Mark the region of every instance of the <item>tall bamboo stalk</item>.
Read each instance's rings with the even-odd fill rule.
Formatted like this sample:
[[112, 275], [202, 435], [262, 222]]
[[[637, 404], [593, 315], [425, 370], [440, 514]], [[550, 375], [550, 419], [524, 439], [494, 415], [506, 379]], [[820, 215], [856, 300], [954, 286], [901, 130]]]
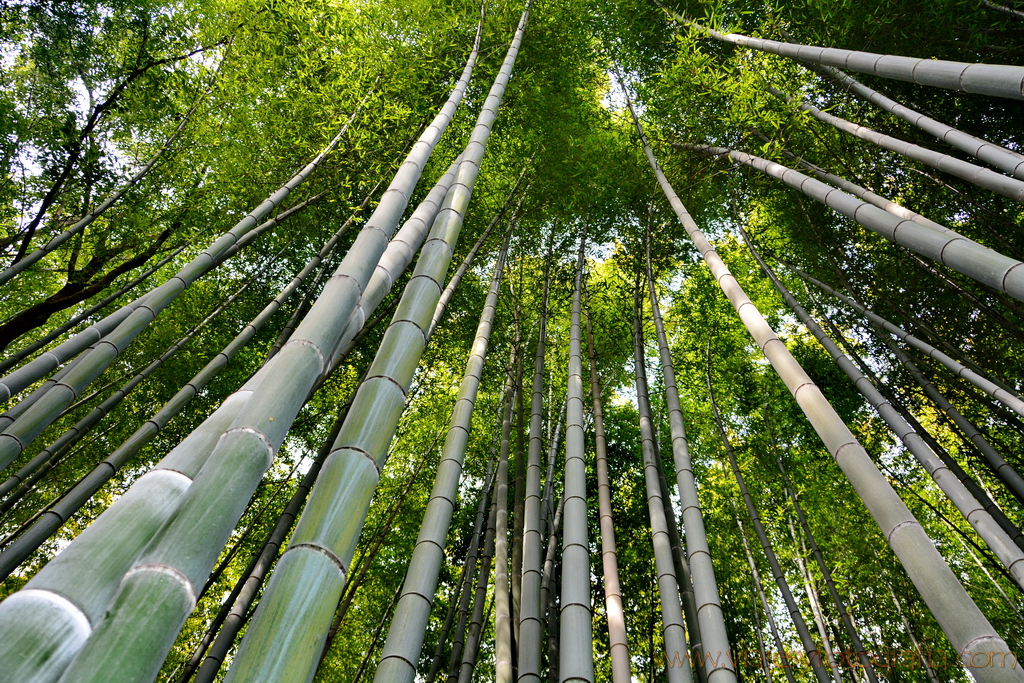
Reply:
[[[841, 131], [872, 143], [878, 146], [965, 180], [971, 183], [1020, 202], [1024, 202], [1024, 182], [943, 153], [928, 149], [873, 130], [865, 126], [854, 123], [823, 111], [819, 108], [805, 102], [800, 102], [771, 86], [767, 86], [768, 92], [786, 102], [795, 103], [799, 110]], [[1024, 163], [1024, 159], [1017, 162]]]
[[799, 303], [763, 259], [745, 231], [740, 232], [758, 263], [787, 303], [801, 321], [825, 349], [906, 448], [910, 451], [947, 497], [974, 528], [1019, 582], [1024, 581], [1024, 553], [977, 500], [973, 494], [928, 444], [918, 430], [910, 425], [891, 403], [851, 361]]
[[931, 345], [870, 310], [852, 298], [845, 295], [797, 268], [791, 266], [790, 269], [801, 278], [830, 294], [865, 317], [873, 323], [912, 347], [918, 349], [950, 370], [958, 377], [966, 380], [1019, 414], [1024, 415], [1024, 402], [1018, 394], [967, 367]]
[[654, 437], [645, 368], [643, 330], [640, 318], [642, 297], [639, 271], [634, 286], [633, 339], [634, 370], [641, 439], [643, 468], [648, 510], [651, 527], [661, 611], [665, 656], [667, 662], [666, 679], [671, 683], [689, 683], [692, 679], [690, 653], [687, 643], [678, 583], [668, 531], [663, 498], [655, 458]]
[[[1011, 651], [971, 599], [922, 528], [825, 397], [767, 323], [688, 213], [662, 172], [644, 135], [635, 111], [631, 110], [645, 153], [663, 191], [680, 221], [750, 334], [785, 384], [870, 512], [954, 647], [981, 683], [992, 681], [1024, 681], [1024, 670], [1006, 668], [1004, 659]], [[971, 656], [984, 651], [990, 663], [998, 657], [1003, 666], [971, 666]]]
[[508, 234], [495, 263], [490, 285], [442, 451], [433, 488], [425, 510], [418, 538], [406, 571], [405, 581], [374, 678], [376, 682], [395, 681], [412, 681], [416, 674], [415, 663], [418, 659], [428, 622], [441, 566], [444, 560], [444, 548], [456, 502], [476, 401], [489, 342], [508, 249]]
[[682, 510], [682, 520], [686, 535], [686, 548], [697, 607], [699, 638], [699, 651], [693, 634], [690, 638], [696, 652], [704, 656], [704, 666], [701, 667], [709, 681], [736, 681], [736, 674], [713, 566], [698, 496], [673, 363], [657, 294], [650, 254], [651, 238], [648, 232], [646, 243], [646, 266], [651, 308], [657, 336], [668, 411], [675, 474]]
[[483, 552], [475, 590], [473, 611], [466, 637], [466, 641], [461, 657], [456, 657], [453, 650], [446, 679], [447, 683], [470, 683], [481, 639], [484, 621], [484, 611], [487, 598], [487, 588], [489, 584], [491, 562], [495, 549], [497, 498], [497, 491], [495, 487], [495, 496], [490, 508]]
[[668, 9], [669, 16], [705, 32], [715, 39], [790, 58], [800, 62], [819, 64], [877, 76], [942, 88], [1019, 100], [1024, 99], [1024, 68], [1016, 66], [958, 62], [878, 54], [859, 51], [803, 45], [755, 38], [733, 33], [724, 34], [691, 21]]
[[[455, 180], [434, 222], [402, 301], [386, 334], [366, 380], [361, 384], [348, 417], [290, 542], [273, 576], [227, 676], [226, 681], [275, 678], [282, 680], [308, 680], [336, 601], [342, 589], [356, 539], [387, 454], [387, 447], [403, 408], [412, 377], [426, 343], [425, 332], [441, 294], [442, 285], [472, 192], [491, 129], [518, 52], [528, 14], [524, 12], [503, 64], [488, 95]], [[329, 305], [332, 299], [321, 296], [296, 334], [315, 316], [319, 304]], [[378, 240], [370, 226], [359, 233], [372, 243]], [[274, 360], [280, 361], [295, 344], [294, 338]], [[317, 600], [297, 600], [297, 595], [318, 595]], [[282, 641], [304, 644], [300, 647], [282, 647]], [[346, 263], [358, 254], [355, 245], [346, 258]], [[322, 603], [331, 603], [326, 611]]]
[[590, 683], [594, 681], [593, 661], [589, 539], [587, 520], [586, 466], [584, 444], [584, 412], [582, 392], [581, 327], [581, 294], [584, 271], [586, 238], [584, 234], [580, 242], [572, 304], [568, 375], [565, 462], [564, 474], [562, 560], [559, 625], [560, 630], [558, 652], [560, 682], [583, 681]]
[[589, 304], [589, 295], [586, 289], [586, 329], [591, 385], [591, 395], [594, 421], [595, 459], [599, 504], [599, 518], [601, 541], [601, 551], [611, 664], [612, 683], [629, 683], [632, 679], [623, 603], [620, 586], [614, 525], [612, 516], [611, 489], [609, 478], [600, 385]]
[[545, 622], [545, 630], [548, 634], [547, 645], [547, 655], [548, 678], [551, 683], [559, 683], [559, 674], [558, 642], [560, 631], [557, 591], [552, 590], [558, 569], [558, 565], [556, 556], [561, 529], [561, 525], [564, 507], [564, 497], [560, 497], [557, 506], [554, 511], [548, 539], [541, 589], [543, 617]]
[[913, 645], [926, 670], [929, 683], [939, 683], [939, 680], [931, 664], [930, 659], [923, 649], [906, 614], [903, 610], [901, 603], [890, 585], [886, 584], [887, 588], [903, 624], [904, 630], [910, 638]]
[[549, 259], [546, 264], [533, 377], [525, 490], [523, 530], [522, 577], [518, 648], [518, 680], [533, 683], [540, 683], [543, 628], [541, 620], [541, 599], [540, 590], [542, 567], [541, 490], [543, 439], [543, 401], [547, 323], [551, 277], [551, 263]]
[[[828, 630], [825, 624], [823, 612], [817, 592], [802, 554], [798, 552], [794, 557], [800, 579], [803, 582], [808, 601], [811, 607], [812, 615], [824, 650], [826, 662], [831, 670], [834, 683], [841, 683], [841, 678]], [[790, 536], [796, 543], [796, 534], [793, 528], [791, 519], [787, 518], [789, 524]], [[806, 547], [800, 542], [800, 549], [806, 555]]]
[[495, 683], [511, 683], [515, 680], [512, 665], [513, 653], [511, 599], [508, 572], [509, 557], [508, 544], [508, 509], [509, 455], [511, 447], [512, 418], [516, 387], [514, 376], [516, 366], [519, 336], [517, 331], [505, 394], [501, 434], [501, 442], [497, 473], [495, 521], [494, 580], [494, 639]]
[[1019, 268], [1020, 262], [981, 245], [952, 231], [939, 231], [911, 220], [902, 219], [844, 192], [782, 165], [737, 150], [682, 142], [679, 147], [701, 152], [710, 156], [724, 156], [776, 178], [886, 238], [1020, 300], [1024, 300], [1024, 269]]

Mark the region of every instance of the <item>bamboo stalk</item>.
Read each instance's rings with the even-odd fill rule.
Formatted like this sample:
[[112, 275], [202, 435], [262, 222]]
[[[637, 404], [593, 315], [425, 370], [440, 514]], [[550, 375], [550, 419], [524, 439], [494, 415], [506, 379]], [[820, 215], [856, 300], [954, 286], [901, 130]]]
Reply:
[[455, 656], [454, 649], [449, 665], [446, 683], [469, 683], [473, 673], [481, 639], [484, 620], [484, 610], [487, 597], [487, 587], [489, 583], [491, 562], [495, 549], [497, 498], [497, 491], [495, 487], [495, 497], [490, 507], [482, 557], [475, 590], [473, 611], [466, 638], [466, 642], [460, 658]]

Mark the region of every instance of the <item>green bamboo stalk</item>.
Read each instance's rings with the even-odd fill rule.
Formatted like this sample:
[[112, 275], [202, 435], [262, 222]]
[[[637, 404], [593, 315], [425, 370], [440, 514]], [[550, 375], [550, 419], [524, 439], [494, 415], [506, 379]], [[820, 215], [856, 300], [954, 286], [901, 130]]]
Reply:
[[19, 259], [0, 273], [0, 285], [2, 285], [44, 257], [73, 236], [83, 231], [108, 209], [143, 179], [170, 148], [185, 129], [194, 114], [213, 89], [221, 66], [218, 66], [205, 91], [201, 93], [194, 105], [181, 117], [181, 122], [151, 157], [143, 165], [139, 170], [108, 197], [69, 228], [51, 239], [43, 246]]
[[542, 568], [541, 487], [543, 440], [543, 401], [547, 323], [551, 278], [551, 263], [549, 259], [546, 263], [533, 376], [523, 515], [522, 583], [519, 618], [518, 659], [518, 678], [520, 682], [540, 683], [541, 665], [542, 623], [540, 619], [541, 609], [540, 585]]
[[[686, 535], [686, 558], [690, 566], [697, 617], [697, 629], [690, 627], [695, 656], [703, 656], [704, 662], [702, 669], [708, 680], [735, 681], [736, 675], [718, 589], [696, 486], [674, 367], [658, 299], [650, 256], [651, 238], [648, 233], [646, 243], [646, 266], [650, 302], [657, 336], [668, 411], [675, 474], [682, 510], [682, 520]], [[715, 652], [713, 659], [707, 656]]]
[[670, 16], [703, 32], [720, 41], [731, 43], [790, 58], [800, 62], [820, 64], [892, 79], [947, 89], [1019, 100], [1024, 99], [1024, 67], [975, 63], [969, 63], [878, 54], [859, 51], [803, 45], [755, 38], [733, 33], [724, 34], [696, 23], [666, 9]]
[[609, 634], [612, 683], [629, 683], [632, 679], [623, 603], [621, 592], [614, 527], [612, 515], [611, 488], [609, 479], [600, 385], [589, 304], [589, 294], [585, 289], [586, 329], [591, 385], [592, 413], [594, 417], [595, 447], [595, 466], [597, 478], [602, 561], [607, 620]]
[[741, 227], [741, 234], [755, 259], [788, 305], [882, 418], [900, 441], [911, 453], [963, 516], [985, 541], [1018, 582], [1024, 586], [1024, 552], [999, 525], [943, 461], [870, 381], [851, 361], [799, 303], [763, 259], [746, 232]]
[[951, 231], [941, 232], [911, 220], [901, 219], [842, 191], [779, 164], [736, 150], [682, 142], [679, 147], [704, 153], [710, 156], [724, 156], [776, 178], [886, 238], [1020, 300], [1024, 300], [1024, 269], [1018, 269], [1021, 263]]
[[[481, 159], [519, 48], [528, 14], [524, 12], [504, 63], [485, 102], [456, 179], [436, 219], [393, 320], [384, 337], [366, 381], [361, 384], [351, 411], [289, 544], [273, 576], [227, 676], [226, 681], [259, 679], [308, 680], [342, 588], [357, 536], [387, 454], [387, 447], [405, 403], [407, 389], [426, 343], [424, 333], [443, 288], [438, 284], [446, 271], [479, 170]], [[331, 300], [320, 296], [297, 335], [324, 302], [325, 313], [338, 314]], [[295, 592], [318, 597], [314, 600], [294, 600]], [[291, 341], [274, 360], [283, 359], [295, 342]], [[280, 646], [281, 638], [297, 646]], [[363, 229], [368, 240], [378, 239]], [[353, 248], [346, 261], [358, 252]]]
[[836, 82], [839, 86], [956, 148], [1005, 172], [1018, 178], [1024, 178], [1024, 156], [1004, 147], [969, 134], [924, 115], [891, 99], [833, 67], [809, 63], [807, 67]]
[[[965, 180], [971, 183], [1020, 202], [1024, 202], [1024, 182], [1001, 174], [981, 166], [880, 133], [862, 125], [856, 124], [828, 113], [808, 103], [799, 101], [771, 86], [766, 86], [769, 93], [786, 102], [796, 104], [799, 110], [841, 131], [872, 143], [878, 146]], [[1024, 159], [1017, 162], [1024, 163]]]
[[895, 336], [908, 345], [921, 351], [953, 372], [956, 376], [965, 380], [1021, 415], [1024, 415], [1024, 402], [1018, 394], [967, 367], [931, 345], [870, 310], [856, 301], [795, 267], [789, 268], [802, 279], [816, 286], [839, 300], [865, 317], [874, 324], [883, 328], [887, 333]]
[[[639, 271], [634, 286], [633, 335], [633, 350], [634, 370], [641, 438], [642, 457], [647, 504], [651, 528], [657, 580], [661, 607], [661, 616], [666, 660], [670, 663], [666, 670], [666, 680], [670, 683], [689, 683], [692, 679], [690, 652], [687, 642], [680, 598], [680, 588], [673, 559], [661, 486], [655, 461], [654, 434], [648, 392], [644, 352], [643, 326], [640, 319], [642, 294]], [[704, 662], [694, 662], [698, 666], [702, 666]]]
[[422, 648], [441, 566], [444, 560], [444, 548], [456, 502], [481, 376], [485, 362], [508, 249], [509, 232], [496, 260], [490, 286], [462, 381], [438, 467], [434, 485], [424, 513], [419, 535], [406, 571], [405, 582], [374, 678], [374, 682], [397, 681], [412, 681], [416, 674], [415, 663]]
[[454, 650], [449, 665], [446, 683], [470, 683], [479, 649], [484, 621], [484, 612], [490, 575], [490, 567], [495, 548], [497, 497], [495, 488], [495, 496], [490, 508], [483, 552], [475, 589], [473, 611], [461, 657], [456, 657]]
[[586, 235], [580, 241], [573, 298], [570, 331], [564, 480], [562, 558], [559, 625], [560, 630], [558, 674], [560, 682], [577, 681], [594, 682], [592, 636], [592, 617], [590, 595], [590, 560], [587, 524], [586, 471], [584, 436], [584, 411], [582, 395], [581, 325], [581, 293], [584, 270]]
[[818, 388], [771, 329], [689, 214], [661, 171], [634, 112], [634, 117], [645, 153], [663, 191], [690, 237], [747, 329], [785, 384], [872, 515], [956, 650], [966, 659], [965, 664], [981, 683], [992, 681], [1024, 681], [1024, 670], [993, 666], [971, 667], [971, 655], [983, 652], [990, 657], [1005, 658], [1011, 651], [973, 602], [920, 525]]

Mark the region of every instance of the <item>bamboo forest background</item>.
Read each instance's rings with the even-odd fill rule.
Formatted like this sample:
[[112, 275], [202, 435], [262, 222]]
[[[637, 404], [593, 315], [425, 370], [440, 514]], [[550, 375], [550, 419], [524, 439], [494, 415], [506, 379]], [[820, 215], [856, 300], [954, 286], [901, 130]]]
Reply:
[[[645, 158], [644, 139], [674, 190], [747, 295], [867, 452], [1003, 643], [988, 649], [1024, 653], [1024, 402], [1024, 304], [1010, 274], [980, 275], [940, 248], [932, 257], [909, 227], [888, 230], [779, 179], [783, 165], [813, 176], [822, 169], [903, 206], [883, 215], [917, 213], [1015, 262], [1024, 259], [1024, 186], [1020, 170], [958, 172], [957, 160], [986, 165], [946, 140], [882, 109], [815, 66], [718, 37], [713, 30], [797, 44], [956, 62], [1024, 66], [1024, 7], [984, 1], [678, 0], [535, 0], [524, 23], [522, 3], [485, 0], [476, 67], [411, 196], [384, 193], [458, 83], [482, 18], [478, 1], [244, 0], [15, 0], [0, 4], [0, 259], [0, 341], [5, 409], [0, 437], [0, 598], [38, 587], [71, 600], [103, 563], [67, 553], [92, 541], [103, 554], [131, 541], [127, 534], [76, 538], [275, 356], [282, 383], [260, 386], [275, 414], [299, 390], [272, 462], [245, 489], [228, 486], [216, 499], [238, 501], [223, 531], [188, 540], [211, 557], [198, 571], [197, 598], [156, 646], [102, 648], [99, 627], [64, 679], [190, 681], [265, 542], [299, 491], [342, 414], [380, 436], [382, 469], [366, 513], [355, 504], [339, 513], [356, 527], [343, 594], [298, 595], [330, 614], [307, 652], [280, 609], [281, 641], [265, 641], [256, 602], [240, 608], [220, 660], [205, 660], [196, 680], [386, 680], [414, 680], [379, 666], [393, 620], [423, 640], [408, 656], [420, 680], [458, 680], [479, 583], [482, 602], [475, 680], [620, 680], [652, 681], [785, 680], [800, 682], [1020, 680], [1023, 669], [964, 668], [955, 614], [974, 624], [954, 595], [943, 608], [920, 597], [924, 580], [897, 557], [898, 529], [881, 527], [766, 357], [722, 292], [731, 280], [708, 268]], [[392, 206], [407, 220], [458, 156], [456, 188], [444, 202], [456, 241], [450, 263], [427, 248], [391, 274], [395, 282], [331, 374], [298, 390], [304, 367], [282, 344], [295, 327], [350, 312], [326, 294], [357, 267], [373, 269], [381, 252], [361, 252], [366, 226]], [[35, 427], [20, 419], [23, 401], [70, 360], [43, 353], [167, 282], [213, 243], [326, 149], [314, 169], [255, 224], [280, 218], [170, 298], [108, 360]], [[845, 71], [898, 103], [1021, 157], [1020, 70], [1015, 99]], [[429, 618], [423, 628], [401, 592], [434, 486], [458, 399], [474, 411]], [[484, 237], [421, 356], [391, 321], [413, 304], [414, 276], [436, 268], [442, 288]], [[920, 436], [898, 439], [761, 268], [751, 249], [835, 341]], [[59, 680], [62, 670], [12, 675], [38, 641], [11, 598], [0, 604], [0, 680]], [[708, 547], [702, 556], [688, 492], [677, 487], [679, 441], [656, 325], [660, 317], [670, 353]], [[684, 666], [677, 644], [684, 627], [691, 645], [713, 606], [717, 586], [731, 666]], [[403, 413], [351, 398], [376, 356], [389, 383], [408, 369]], [[278, 677], [243, 668], [257, 656], [238, 645], [249, 630], [252, 642], [286, 643], [302, 666]], [[94, 619], [148, 634], [147, 618], [174, 600], [152, 596], [136, 611], [109, 593]], [[948, 479], [963, 478], [969, 501], [959, 507], [938, 486], [909, 448], [915, 437]], [[793, 615], [756, 532], [747, 502], [755, 508], [797, 609]], [[620, 602], [607, 602], [607, 514], [614, 528]], [[131, 555], [132, 578], [165, 553], [157, 538]], [[472, 352], [483, 357], [475, 396], [461, 383]], [[875, 143], [875, 133], [918, 145], [914, 159]], [[165, 425], [151, 421], [185, 387], [188, 401]], [[624, 629], [628, 655], [614, 665], [608, 627]], [[592, 637], [558, 625], [592, 609]], [[819, 119], [818, 110], [864, 127], [860, 138]], [[859, 304], [906, 332], [879, 331], [855, 306]], [[97, 466], [132, 437], [140, 444], [115, 464]], [[100, 483], [70, 506], [67, 492], [96, 476]], [[243, 331], [253, 337], [234, 354], [217, 356]], [[32, 363], [50, 363], [24, 381], [7, 380]], [[194, 377], [216, 359], [220, 370], [200, 383]], [[293, 297], [278, 294], [306, 266]], [[597, 373], [600, 403], [591, 401], [591, 361]], [[527, 604], [538, 580], [549, 600]], [[637, 383], [636, 343], [648, 386]], [[323, 483], [310, 500], [333, 499]], [[563, 550], [556, 512], [571, 543]], [[611, 506], [598, 500], [606, 477]], [[582, 566], [570, 547], [590, 550]]]

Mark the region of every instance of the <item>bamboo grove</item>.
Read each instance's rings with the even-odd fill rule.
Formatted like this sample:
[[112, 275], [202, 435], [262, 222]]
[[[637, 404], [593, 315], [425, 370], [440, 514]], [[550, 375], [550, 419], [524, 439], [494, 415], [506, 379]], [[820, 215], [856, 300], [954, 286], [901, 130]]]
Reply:
[[0, 350], [0, 682], [169, 681], [517, 682], [830, 683], [1024, 682], [1024, 329], [1024, 6], [998, 2], [583, 0], [470, 1], [252, 0], [27, 0], [0, 5]]

